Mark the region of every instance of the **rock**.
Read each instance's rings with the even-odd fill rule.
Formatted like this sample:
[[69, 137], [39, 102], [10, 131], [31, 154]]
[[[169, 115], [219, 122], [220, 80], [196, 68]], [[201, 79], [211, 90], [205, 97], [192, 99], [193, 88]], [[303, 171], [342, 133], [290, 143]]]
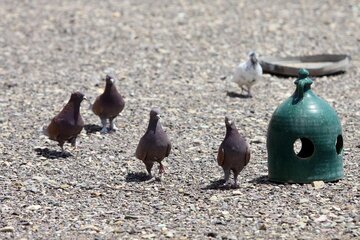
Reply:
[[313, 189], [320, 189], [324, 187], [325, 185], [326, 184], [322, 181], [314, 181], [310, 184], [315, 188]]
[[241, 190], [234, 190], [232, 193], [232, 195], [236, 196], [237, 195], [241, 195], [242, 194]]
[[42, 206], [38, 205], [31, 205], [25, 208], [28, 210], [33, 211], [34, 211], [38, 210], [42, 208]]
[[301, 228], [305, 228], [307, 224], [307, 223], [303, 221], [299, 221], [301, 222], [298, 222], [299, 227]]
[[167, 238], [173, 238], [174, 237], [174, 233], [175, 232], [166, 230], [165, 229], [164, 234]]
[[7, 227], [0, 228], [0, 232], [14, 232], [15, 231], [14, 227], [10, 226], [5, 226]]
[[264, 143], [266, 142], [266, 138], [262, 136], [255, 136], [252, 140], [251, 138], [250, 144], [255, 143], [255, 144]]
[[205, 235], [212, 238], [216, 238], [217, 237], [217, 233], [213, 232], [209, 232]]
[[280, 26], [281, 25], [277, 24], [273, 23], [274, 24], [270, 24], [268, 25], [268, 29], [270, 32], [274, 32], [278, 30]]
[[325, 215], [329, 213], [331, 211], [328, 209], [321, 209], [320, 212]]
[[332, 208], [337, 211], [341, 211], [341, 208], [337, 206], [333, 205]]
[[36, 193], [40, 192], [39, 189], [34, 185], [30, 184], [26, 186], [26, 191], [33, 192], [31, 193]]
[[124, 219], [131, 220], [135, 220], [139, 218], [138, 216], [130, 215], [125, 215]]
[[237, 240], [238, 238], [234, 235], [229, 234], [231, 235], [222, 236], [222, 238], [220, 239], [225, 240]]
[[92, 198], [99, 197], [103, 196], [104, 194], [101, 192], [91, 192], [91, 194], [90, 194]]
[[180, 14], [179, 12], [175, 18], [176, 22], [181, 25], [185, 24], [186, 22], [187, 17], [186, 19], [186, 13], [182, 12], [180, 12]]
[[230, 212], [229, 214], [229, 211], [222, 211], [221, 213], [225, 218], [225, 216], [229, 216]]
[[61, 183], [60, 188], [65, 189], [69, 188], [71, 186], [67, 184], [62, 184]]
[[305, 198], [301, 198], [300, 200], [299, 198], [299, 203], [301, 204], [310, 202], [309, 201], [309, 199]]
[[86, 231], [88, 230], [93, 231], [100, 232], [100, 228], [96, 227], [98, 226], [90, 225], [87, 225], [83, 226], [79, 229], [82, 231]]
[[259, 228], [259, 230], [267, 230], [267, 228], [265, 224], [261, 224]]
[[317, 222], [325, 222], [327, 220], [327, 216], [325, 215], [321, 215], [321, 216], [315, 219], [314, 221]]
[[208, 199], [212, 202], [214, 202], [218, 201], [218, 197], [215, 195], [212, 196]]
[[113, 223], [115, 225], [122, 225], [124, 222], [122, 220], [118, 220]]
[[146, 239], [152, 239], [156, 237], [157, 236], [153, 233], [149, 234], [143, 234], [141, 237], [141, 238]]

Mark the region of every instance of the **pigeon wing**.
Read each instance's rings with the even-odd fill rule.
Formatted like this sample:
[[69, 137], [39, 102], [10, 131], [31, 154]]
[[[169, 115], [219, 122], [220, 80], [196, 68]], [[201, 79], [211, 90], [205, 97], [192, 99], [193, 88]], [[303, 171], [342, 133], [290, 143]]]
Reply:
[[57, 122], [55, 118], [50, 122], [50, 123], [47, 128], [46, 131], [48, 137], [53, 140], [57, 140], [58, 136], [60, 132], [59, 128], [59, 124]]
[[169, 141], [166, 152], [165, 157], [168, 157], [170, 153], [171, 149], [171, 144]]
[[144, 138], [141, 138], [139, 143], [136, 149], [136, 151], [135, 156], [139, 159], [144, 161], [146, 157], [147, 153], [148, 150], [145, 141], [144, 143]]
[[96, 115], [100, 116], [103, 112], [104, 111], [103, 107], [101, 103], [100, 97], [101, 96], [97, 97], [93, 105], [92, 106], [92, 110]]
[[245, 162], [244, 166], [245, 166], [249, 163], [250, 157], [251, 155], [249, 146], [248, 145], [246, 150], [245, 157]]
[[225, 153], [224, 155], [224, 150], [221, 144], [218, 151], [217, 159], [219, 167], [220, 165], [221, 167], [224, 163], [225, 155], [224, 157]]

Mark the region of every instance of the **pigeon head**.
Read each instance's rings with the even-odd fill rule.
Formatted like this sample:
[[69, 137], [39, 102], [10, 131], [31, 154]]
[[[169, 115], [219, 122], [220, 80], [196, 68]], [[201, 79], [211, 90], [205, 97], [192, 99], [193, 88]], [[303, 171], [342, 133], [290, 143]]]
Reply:
[[225, 124], [227, 129], [233, 129], [237, 128], [235, 127], [235, 123], [232, 121], [231, 120], [228, 116], [225, 116]]
[[158, 108], [153, 108], [152, 110], [151, 108], [150, 115], [150, 119], [160, 119], [160, 109]]
[[106, 75], [105, 82], [106, 80], [106, 85], [108, 85], [112, 86], [114, 83], [114, 78], [108, 75]]
[[252, 64], [254, 64], [258, 63], [258, 60], [257, 55], [255, 51], [253, 51], [249, 53], [249, 58]]
[[80, 93], [82, 92], [76, 91], [78, 92], [74, 92], [71, 94], [70, 101], [72, 102], [76, 102], [80, 103], [84, 100], [88, 100], [87, 99], [84, 94]]

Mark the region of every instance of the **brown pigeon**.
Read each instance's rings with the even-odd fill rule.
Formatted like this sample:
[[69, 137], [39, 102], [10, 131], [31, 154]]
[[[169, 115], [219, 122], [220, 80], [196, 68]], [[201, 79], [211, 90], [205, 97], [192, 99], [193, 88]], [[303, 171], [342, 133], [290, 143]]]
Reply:
[[125, 103], [122, 97], [117, 90], [114, 82], [114, 78], [108, 75], [106, 77], [106, 84], [104, 92], [99, 96], [96, 99], [92, 107], [92, 111], [98, 116], [99, 116], [102, 124], [102, 128], [101, 133], [107, 133], [107, 119], [109, 119], [110, 126], [110, 130], [117, 130], [117, 129], [114, 123], [114, 120], [124, 108]]
[[84, 126], [84, 122], [80, 114], [80, 105], [82, 101], [87, 98], [80, 92], [75, 92], [71, 94], [70, 99], [59, 114], [56, 115], [48, 126], [43, 128], [44, 134], [49, 137], [49, 139], [53, 140], [58, 142], [61, 149], [63, 153], [64, 151], [63, 146], [66, 141], [70, 143], [76, 149], [76, 139], [78, 135], [82, 130]]
[[145, 134], [141, 138], [136, 150], [136, 157], [144, 162], [145, 165], [150, 177], [151, 177], [151, 170], [153, 166], [154, 162], [158, 162], [160, 164], [159, 168], [159, 172], [160, 176], [164, 173], [164, 168], [161, 162], [164, 158], [169, 156], [171, 149], [171, 144], [166, 134], [162, 128], [160, 121], [160, 110], [154, 107], [150, 112], [150, 118], [147, 130]]
[[230, 186], [230, 171], [232, 171], [234, 175], [234, 182], [233, 186], [237, 188], [237, 179], [238, 175], [242, 170], [248, 163], [250, 159], [250, 151], [249, 146], [243, 137], [239, 133], [234, 123], [230, 121], [228, 117], [225, 117], [226, 133], [225, 137], [219, 148], [217, 158], [218, 164], [223, 168], [225, 176], [225, 182], [224, 186]]

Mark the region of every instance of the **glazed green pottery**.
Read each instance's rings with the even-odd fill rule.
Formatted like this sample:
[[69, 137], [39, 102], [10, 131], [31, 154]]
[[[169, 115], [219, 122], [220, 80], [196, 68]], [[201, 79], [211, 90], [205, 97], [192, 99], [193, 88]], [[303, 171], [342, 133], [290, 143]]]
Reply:
[[269, 179], [276, 182], [301, 183], [309, 183], [313, 181], [334, 181], [343, 178], [343, 141], [341, 123], [334, 109], [325, 101], [316, 95], [311, 89], [312, 80], [308, 76], [308, 71], [304, 69], [300, 69], [299, 74], [299, 78], [295, 81], [296, 89], [292, 96], [285, 100], [274, 112], [268, 127], [267, 138], [268, 163]]

